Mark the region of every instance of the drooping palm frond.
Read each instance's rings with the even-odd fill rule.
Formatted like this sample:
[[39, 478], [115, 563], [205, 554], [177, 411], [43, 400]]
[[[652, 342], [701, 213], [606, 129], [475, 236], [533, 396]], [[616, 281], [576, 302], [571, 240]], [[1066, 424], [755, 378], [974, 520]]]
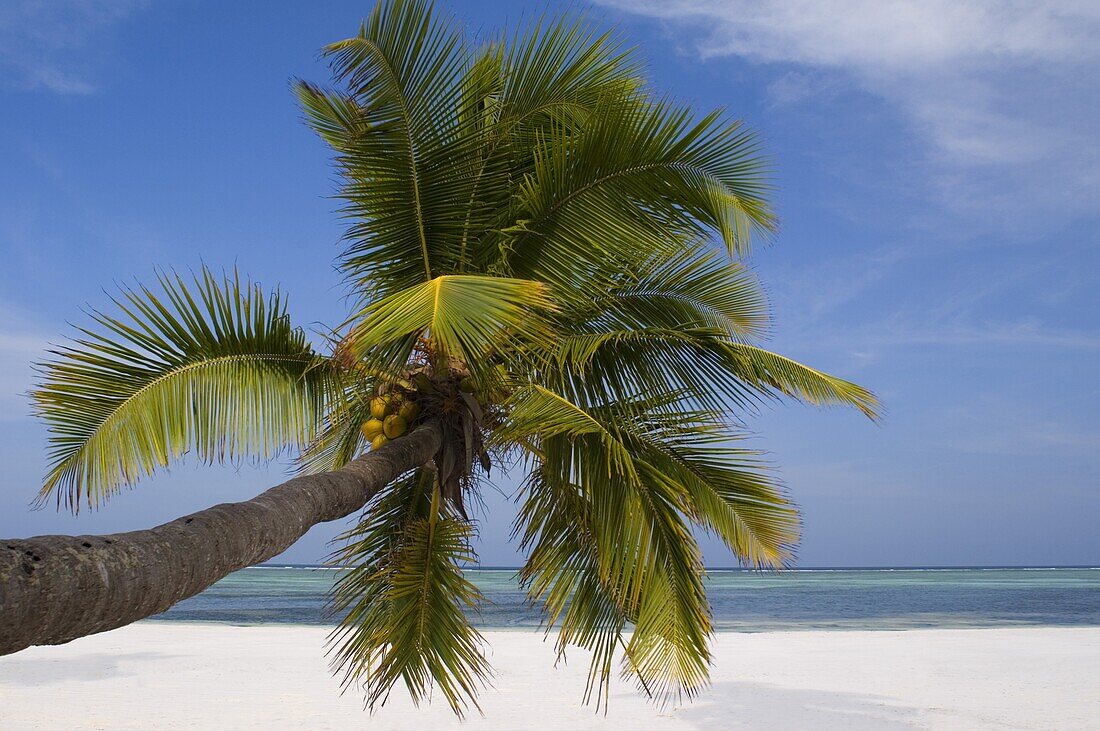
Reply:
[[800, 534], [800, 522], [797, 510], [761, 463], [757, 452], [720, 445], [707, 445], [704, 440], [701, 445], [663, 450], [666, 456], [661, 462], [663, 471], [684, 486], [689, 495], [690, 511], [693, 522], [720, 537], [740, 563], [751, 568], [776, 569], [788, 567]]
[[730, 431], [714, 413], [670, 408], [650, 408], [620, 422], [623, 437], [646, 464], [682, 486], [686, 497], [686, 510], [692, 522], [723, 540], [741, 564], [755, 568], [783, 568], [792, 556], [800, 531], [798, 514], [758, 451], [737, 446], [740, 435]]
[[93, 506], [120, 489], [191, 451], [204, 463], [251, 457], [270, 459], [285, 449], [304, 446], [316, 433], [328, 397], [338, 385], [338, 376], [331, 362], [315, 353], [303, 332], [290, 324], [280, 292], [265, 294], [259, 285], [241, 281], [237, 275], [219, 277], [204, 268], [191, 285], [178, 275], [159, 275], [160, 293], [143, 286], [124, 289], [114, 301], [120, 314], [92, 313], [96, 328], [82, 328], [74, 346], [52, 349], [53, 359], [41, 364], [42, 380], [32, 394], [36, 411], [48, 423], [51, 467], [41, 492], [42, 499], [52, 494], [75, 510], [83, 499]]
[[[575, 296], [558, 296], [564, 307], [554, 320], [559, 332], [552, 360], [558, 365], [561, 387], [583, 392], [586, 401], [593, 403], [611, 402], [641, 391], [680, 392], [685, 400], [713, 411], [727, 411], [730, 404], [749, 409], [777, 396], [788, 396], [818, 406], [839, 405], [854, 407], [873, 419], [878, 416], [878, 403], [870, 391], [758, 347], [750, 342], [765, 332], [768, 322], [767, 303], [754, 277], [741, 263], [723, 261], [712, 249], [686, 243], [679, 247], [666, 245], [646, 253], [637, 263], [612, 261], [591, 274]], [[554, 380], [554, 374], [543, 369], [541, 378]]]
[[646, 247], [666, 236], [719, 234], [731, 252], [746, 252], [752, 231], [768, 233], [775, 225], [765, 200], [767, 169], [751, 136], [716, 113], [694, 122], [688, 109], [652, 100], [644, 95], [625, 95], [609, 100], [595, 109], [580, 130], [556, 127], [543, 134], [534, 151], [535, 167], [516, 193], [516, 225], [505, 254], [505, 270], [516, 276], [555, 282], [567, 288], [583, 280], [584, 270], [577, 264], [628, 255], [642, 241]]
[[583, 298], [569, 299], [570, 309], [566, 316], [571, 330], [613, 331], [618, 328], [711, 328], [732, 339], [742, 341], [763, 336], [769, 327], [770, 317], [767, 299], [755, 276], [744, 264], [721, 256], [704, 242], [685, 240], [669, 235], [656, 246], [638, 252], [630, 261], [608, 262], [582, 286]]
[[[606, 700], [613, 656], [629, 624], [634, 626], [623, 670], [656, 695], [695, 694], [705, 683], [710, 627], [709, 610], [702, 584], [703, 564], [681, 509], [682, 495], [674, 482], [652, 480], [644, 464], [640, 480], [610, 479], [585, 469], [584, 459], [594, 457], [583, 439], [574, 449], [586, 451], [570, 481], [540, 469], [527, 486], [518, 528], [529, 557], [521, 574], [533, 600], [543, 603], [548, 629], [558, 627], [557, 648], [561, 655], [573, 644], [593, 652], [586, 699]], [[558, 445], [543, 443], [542, 448], [553, 454]]]
[[[644, 414], [667, 407], [667, 396], [587, 409], [539, 386], [515, 395], [504, 434], [509, 438], [534, 440], [535, 472], [528, 484], [515, 531], [530, 554], [522, 574], [532, 598], [544, 604], [548, 625], [559, 624], [558, 650], [562, 653], [572, 643], [593, 651], [587, 694], [605, 700], [612, 656], [628, 623], [634, 625], [623, 671], [638, 678], [644, 688], [663, 699], [686, 692], [690, 697], [705, 684], [710, 626], [709, 608], [702, 585], [702, 560], [688, 524], [696, 515], [690, 491], [642, 446], [634, 431], [646, 428]], [[681, 434], [694, 432], [695, 424], [684, 424]], [[660, 432], [648, 435], [659, 440]]]
[[349, 542], [334, 556], [338, 564], [353, 567], [339, 580], [334, 593], [334, 608], [347, 613], [331, 637], [334, 664], [343, 670], [346, 684], [363, 683], [369, 707], [383, 705], [396, 681], [403, 680], [416, 704], [436, 686], [459, 717], [471, 704], [477, 709], [476, 692], [490, 670], [481, 648], [482, 640], [465, 613], [475, 609], [483, 597], [462, 572], [463, 565], [477, 560], [469, 545], [473, 527], [444, 510], [434, 470], [424, 469], [406, 477], [382, 494], [366, 513], [359, 525], [343, 537]]
[[730, 369], [743, 381], [767, 388], [816, 406], [837, 405], [854, 407], [871, 419], [877, 419], [881, 415], [878, 399], [868, 390], [851, 382], [822, 372], [785, 357], [754, 346], [742, 343], [724, 343], [719, 348], [726, 356]]

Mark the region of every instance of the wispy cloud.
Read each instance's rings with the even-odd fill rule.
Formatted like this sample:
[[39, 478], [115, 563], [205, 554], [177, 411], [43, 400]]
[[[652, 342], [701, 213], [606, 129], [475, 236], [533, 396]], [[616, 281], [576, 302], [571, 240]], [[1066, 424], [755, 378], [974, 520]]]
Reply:
[[799, 103], [820, 87], [846, 80], [903, 110], [914, 132], [927, 142], [928, 160], [935, 165], [930, 183], [944, 201], [959, 209], [989, 209], [1013, 205], [1033, 215], [1037, 208], [1092, 214], [1100, 191], [1100, 12], [1097, 2], [1028, 3], [973, 0], [862, 0], [789, 2], [777, 0], [598, 0], [602, 4], [658, 19], [705, 58], [737, 56], [759, 63], [783, 64], [771, 88], [774, 103]]
[[962, 322], [908, 326], [901, 324], [894, 327], [875, 328], [881, 333], [862, 342], [874, 345], [913, 346], [956, 346], [971, 347], [994, 346], [1078, 350], [1092, 351], [1100, 349], [1100, 332], [1080, 331], [1048, 328], [1033, 318], [1012, 322], [972, 323]]
[[41, 359], [47, 346], [46, 339], [27, 332], [0, 330], [0, 421], [24, 419], [30, 411], [30, 405], [26, 395], [32, 385], [34, 378], [32, 363]]
[[97, 44], [106, 31], [146, 4], [144, 0], [52, 0], [48, 3], [37, 0], [8, 0], [0, 5], [0, 77], [4, 78], [2, 85], [19, 90], [44, 90], [56, 93], [81, 95], [93, 93], [96, 89], [94, 80], [88, 76], [88, 67], [102, 55]]
[[[987, 455], [1054, 454], [1068, 456], [1094, 456], [1100, 448], [1100, 433], [1093, 424], [1065, 411], [1066, 403], [1060, 402], [1037, 404], [1024, 400], [1011, 400], [995, 395], [986, 395], [946, 410], [939, 418], [952, 439], [941, 443], [939, 447], [965, 453]], [[1077, 394], [1073, 402], [1084, 404], [1095, 402], [1099, 392]]]

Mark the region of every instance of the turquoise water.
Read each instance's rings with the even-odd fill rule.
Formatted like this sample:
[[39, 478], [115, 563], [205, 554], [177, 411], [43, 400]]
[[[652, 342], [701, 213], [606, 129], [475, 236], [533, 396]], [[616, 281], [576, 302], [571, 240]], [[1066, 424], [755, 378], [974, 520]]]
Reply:
[[[738, 570], [712, 570], [706, 580], [716, 629], [728, 631], [760, 631], [802, 629], [868, 629], [891, 630], [930, 627], [1061, 626], [1100, 625], [1100, 568], [978, 568], [974, 569], [813, 569], [764, 574]], [[201, 594], [184, 601], [152, 620], [205, 621], [235, 624], [281, 623], [300, 624], [332, 624], [336, 619], [326, 612], [326, 597], [339, 571], [306, 567], [254, 567], [232, 574]], [[539, 627], [540, 617], [517, 584], [514, 569], [483, 569], [468, 572], [489, 601], [473, 619], [478, 626], [489, 629], [521, 629]]]

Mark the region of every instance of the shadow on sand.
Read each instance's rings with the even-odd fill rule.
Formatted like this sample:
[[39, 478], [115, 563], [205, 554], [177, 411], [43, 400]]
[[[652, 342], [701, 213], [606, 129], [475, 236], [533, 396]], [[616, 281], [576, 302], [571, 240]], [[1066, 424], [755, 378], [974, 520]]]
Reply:
[[928, 727], [930, 720], [921, 709], [894, 704], [889, 697], [851, 693], [786, 688], [762, 683], [734, 682], [717, 682], [693, 702], [666, 713], [699, 729], [813, 729], [817, 731], [832, 729], [868, 729], [894, 731]]
[[55, 660], [42, 657], [21, 658], [18, 654], [0, 659], [0, 688], [44, 686], [76, 680], [103, 680], [137, 675], [143, 671], [140, 665], [149, 662], [158, 662], [173, 656], [168, 654], [153, 652], [141, 652], [125, 654], [105, 652], [95, 653]]

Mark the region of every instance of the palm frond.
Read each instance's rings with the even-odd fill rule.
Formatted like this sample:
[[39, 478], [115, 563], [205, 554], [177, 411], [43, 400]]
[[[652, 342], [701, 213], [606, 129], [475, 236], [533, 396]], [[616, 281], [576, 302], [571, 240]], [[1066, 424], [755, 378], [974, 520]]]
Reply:
[[486, 358], [491, 352], [512, 347], [518, 342], [536, 342], [542, 344], [552, 341], [553, 334], [545, 315], [554, 309], [546, 287], [538, 282], [478, 275], [445, 275], [395, 293], [364, 308], [354, 319], [355, 325], [346, 342], [358, 358], [372, 359], [386, 366], [397, 367], [406, 362], [421, 338], [429, 338], [432, 351], [438, 356], [459, 359], [475, 370], [487, 365]]
[[608, 402], [646, 390], [680, 391], [687, 401], [714, 411], [725, 411], [729, 404], [752, 410], [767, 400], [783, 395], [817, 406], [838, 405], [854, 407], [873, 420], [880, 416], [876, 395], [854, 383], [822, 372], [745, 341], [763, 320], [764, 304], [755, 294], [755, 282], [750, 277], [740, 282], [731, 278], [724, 287], [716, 280], [714, 290], [704, 286], [707, 278], [686, 277], [680, 282], [673, 276], [665, 286], [656, 280], [628, 286], [604, 285], [605, 295], [591, 294], [592, 309], [568, 301], [555, 321], [559, 334], [552, 359], [561, 370], [559, 387], [566, 388], [565, 382], [586, 393], [589, 402]]
[[456, 101], [466, 57], [461, 35], [424, 0], [395, 0], [377, 5], [357, 36], [330, 45], [325, 52], [332, 62], [334, 77], [344, 91], [326, 91], [302, 82], [296, 89], [309, 123], [337, 151], [337, 163], [346, 182], [340, 196], [345, 200], [344, 213], [356, 219], [346, 233], [347, 244], [341, 262], [345, 271], [364, 293], [389, 294], [453, 270], [457, 255], [455, 229], [461, 225], [461, 205], [465, 202], [464, 159], [451, 148], [456, 122]]
[[483, 597], [462, 572], [463, 565], [477, 560], [469, 546], [473, 528], [466, 522], [443, 512], [435, 472], [421, 469], [388, 489], [368, 510], [360, 524], [344, 537], [350, 542], [334, 556], [339, 564], [353, 566], [340, 580], [334, 591], [334, 609], [348, 612], [331, 638], [334, 664], [343, 669], [346, 685], [362, 682], [370, 708], [383, 705], [395, 683], [402, 679], [416, 704], [437, 686], [455, 713], [461, 716], [470, 705], [477, 709], [476, 692], [490, 670], [481, 648], [482, 638], [469, 622], [466, 612], [475, 610]]
[[873, 420], [880, 417], [880, 405], [875, 395], [866, 389], [851, 382], [822, 372], [775, 353], [745, 343], [724, 343], [718, 348], [724, 356], [732, 373], [743, 382], [762, 388], [767, 388], [816, 406], [837, 405], [854, 407]]
[[782, 568], [792, 556], [800, 526], [797, 512], [758, 451], [737, 446], [742, 435], [730, 431], [716, 413], [679, 409], [671, 399], [669, 405], [654, 409], [648, 404], [617, 420], [622, 437], [639, 461], [684, 488], [687, 515], [695, 524], [723, 539], [740, 563], [757, 568]]
[[531, 384], [518, 389], [505, 404], [507, 419], [504, 425], [497, 430], [497, 438], [504, 442], [520, 443], [537, 436], [540, 441], [560, 436], [573, 440], [588, 436], [594, 436], [601, 446], [599, 453], [608, 456], [606, 472], [610, 474], [635, 476], [635, 469], [629, 454], [618, 441], [613, 433], [600, 420], [580, 406], [571, 402], [566, 397], [537, 384]]
[[612, 332], [624, 329], [659, 328], [710, 328], [731, 339], [742, 341], [765, 336], [769, 323], [768, 302], [755, 276], [744, 264], [726, 259], [703, 242], [669, 238], [623, 262], [609, 260], [582, 285], [577, 297], [563, 298], [563, 314], [558, 318], [565, 332]]
[[[646, 247], [670, 236], [704, 237], [717, 232], [732, 253], [745, 253], [753, 232], [766, 234], [774, 229], [774, 221], [764, 197], [768, 189], [766, 164], [752, 135], [715, 112], [695, 122], [687, 109], [635, 95], [614, 98], [596, 108], [579, 132], [559, 126], [544, 133], [535, 151], [535, 168], [517, 192], [518, 218], [506, 256], [507, 270], [515, 276], [560, 281], [566, 287], [583, 273], [575, 263], [622, 256], [643, 240]], [[570, 281], [561, 279], [566, 274], [574, 275]]]
[[709, 444], [702, 440], [701, 444], [665, 449], [668, 460], [662, 460], [665, 472], [685, 486], [689, 494], [693, 521], [720, 537], [727, 545], [739, 562], [752, 568], [777, 569], [786, 567], [791, 560], [800, 535], [800, 522], [797, 510], [759, 460], [759, 454], [753, 451]]
[[666, 398], [586, 409], [542, 388], [531, 388], [514, 400], [508, 434], [530, 434], [538, 444], [537, 465], [515, 528], [530, 556], [522, 574], [533, 599], [544, 603], [548, 624], [559, 623], [559, 652], [574, 643], [593, 651], [587, 698], [605, 699], [611, 658], [627, 622], [635, 625], [623, 672], [634, 675], [661, 700], [680, 693], [694, 694], [706, 682], [710, 617], [702, 582], [701, 556], [687, 523], [692, 512], [689, 493], [682, 484], [645, 460], [646, 454], [635, 447], [626, 426], [654, 406], [664, 405]]
[[42, 380], [32, 392], [36, 412], [48, 423], [50, 466], [40, 497], [52, 494], [75, 510], [83, 499], [94, 506], [113, 493], [191, 451], [205, 463], [249, 457], [270, 459], [288, 448], [301, 448], [315, 435], [329, 395], [338, 387], [339, 377], [332, 363], [314, 352], [302, 330], [292, 327], [279, 291], [265, 295], [259, 285], [241, 281], [237, 275], [218, 277], [204, 267], [190, 286], [180, 275], [159, 275], [160, 294], [145, 287], [125, 288], [114, 302], [121, 314], [92, 313], [97, 329], [80, 328], [74, 345], [52, 349], [53, 359], [41, 364]]
[[535, 149], [545, 134], [556, 126], [578, 131], [598, 105], [609, 97], [631, 93], [641, 86], [638, 55], [623, 49], [620, 40], [610, 33], [598, 33], [590, 23], [563, 16], [550, 19], [540, 18], [508, 40], [490, 44], [475, 66], [477, 70], [489, 65], [480, 60], [491, 60], [498, 77], [481, 97], [486, 122], [463, 232], [464, 265], [478, 271], [494, 271], [510, 236], [501, 232], [515, 224], [514, 196], [524, 177], [533, 171]]

